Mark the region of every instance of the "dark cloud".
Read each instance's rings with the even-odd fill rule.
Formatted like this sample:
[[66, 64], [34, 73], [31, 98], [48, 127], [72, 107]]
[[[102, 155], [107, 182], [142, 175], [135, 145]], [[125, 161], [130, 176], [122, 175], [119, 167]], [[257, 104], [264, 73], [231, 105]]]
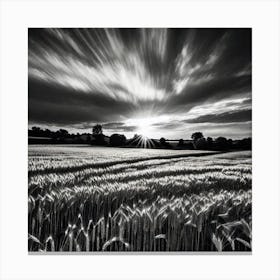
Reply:
[[[192, 65], [202, 64], [204, 67], [194, 73], [194, 76], [199, 77], [210, 73], [215, 76], [223, 77], [231, 76], [245, 70], [246, 72], [251, 73], [251, 59], [252, 47], [251, 29], [247, 28], [237, 28], [235, 29], [200, 29], [194, 31], [194, 39], [191, 44], [191, 49], [192, 57], [190, 61]], [[213, 62], [207, 65], [207, 62], [212, 55], [216, 57]]]
[[170, 108], [171, 111], [186, 110], [186, 112], [190, 109], [199, 104], [203, 104], [207, 102], [211, 103], [212, 102], [221, 100], [236, 96], [247, 96], [248, 92], [251, 92], [251, 75], [245, 75], [240, 77], [228, 77], [213, 79], [212, 80], [190, 85], [185, 88], [182, 94], [170, 97], [167, 104], [167, 108]]
[[[102, 108], [110, 107], [117, 108], [120, 110], [124, 110], [126, 108], [132, 108], [133, 105], [129, 102], [121, 101], [105, 95], [100, 92], [95, 91], [86, 93], [79, 90], [73, 90], [75, 89], [55, 85], [44, 82], [40, 82], [29, 78], [28, 85], [29, 89], [28, 92], [29, 100], [37, 100], [43, 103], [59, 104], [67, 106], [67, 105], [88, 106], [96, 106]], [[112, 87], [112, 92], [114, 89]]]
[[249, 110], [241, 110], [226, 112], [218, 114], [208, 114], [192, 119], [185, 120], [186, 123], [229, 123], [242, 122], [246, 122], [251, 121], [252, 117], [252, 111], [251, 109]]
[[108, 123], [102, 124], [103, 127], [106, 131], [106, 129], [111, 130], [113, 130], [123, 132], [132, 132], [136, 130], [137, 130], [137, 126], [129, 125], [126, 124], [122, 122], [111, 122], [113, 123]]
[[200, 29], [191, 29], [187, 38], [187, 42], [189, 38], [190, 46], [190, 51], [192, 55], [190, 62], [193, 66], [199, 63], [205, 64], [209, 57], [216, 48], [221, 48], [220, 44], [222, 44], [221, 39], [227, 34], [232, 32], [228, 29], [222, 29], [218, 28], [216, 29], [202, 28]]
[[110, 123], [107, 123], [103, 124], [103, 128], [110, 129], [115, 129], [113, 128], [124, 126], [124, 123], [122, 122], [114, 122]]
[[247, 28], [229, 29], [226, 37], [223, 43], [224, 45], [223, 50], [217, 61], [215, 65], [215, 69], [219, 74], [224, 76], [233, 74], [245, 70], [249, 71], [251, 74], [252, 50], [252, 44], [251, 29]]
[[29, 97], [29, 120], [35, 122], [35, 121], [43, 123], [56, 124], [62, 124], [66, 125], [85, 122], [102, 122], [127, 115], [133, 110], [133, 104], [114, 99], [97, 92], [93, 93], [86, 93], [68, 88], [54, 85], [29, 79], [29, 89], [28, 93]]
[[182, 127], [183, 122], [181, 121], [172, 121], [170, 122], [161, 122], [155, 123], [154, 122], [153, 127], [160, 129], [173, 129], [177, 128]]

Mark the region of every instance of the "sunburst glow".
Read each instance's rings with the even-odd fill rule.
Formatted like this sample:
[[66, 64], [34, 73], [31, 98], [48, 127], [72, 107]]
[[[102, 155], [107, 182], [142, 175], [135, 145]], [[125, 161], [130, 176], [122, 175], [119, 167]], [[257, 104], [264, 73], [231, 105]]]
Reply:
[[170, 116], [166, 116], [162, 115], [158, 116], [148, 112], [142, 113], [147, 116], [143, 117], [133, 118], [126, 121], [126, 125], [135, 127], [135, 133], [142, 136], [142, 137], [151, 138], [155, 137], [157, 132], [157, 128], [158, 124], [166, 122], [171, 120]]
[[148, 120], [150, 119], [141, 119], [143, 120], [138, 120], [137, 129], [137, 134], [139, 134], [144, 137], [146, 137], [150, 136], [151, 130], [152, 130], [150, 121]]

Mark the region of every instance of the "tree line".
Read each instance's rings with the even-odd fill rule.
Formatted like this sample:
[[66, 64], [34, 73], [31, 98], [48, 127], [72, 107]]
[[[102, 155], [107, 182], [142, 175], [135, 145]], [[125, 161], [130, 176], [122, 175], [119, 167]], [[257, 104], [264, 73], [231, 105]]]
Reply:
[[92, 129], [92, 133], [82, 133], [84, 134], [76, 133], [70, 133], [64, 129], [60, 129], [56, 131], [52, 131], [48, 129], [44, 130], [38, 127], [32, 127], [32, 129], [28, 130], [29, 144], [49, 143], [50, 144], [88, 144], [102, 146], [125, 147], [143, 147], [144, 143], [147, 148], [183, 149], [212, 150], [248, 150], [252, 148], [252, 142], [251, 138], [246, 138], [239, 140], [228, 139], [222, 136], [215, 138], [209, 137], [205, 137], [202, 132], [194, 132], [191, 136], [191, 140], [178, 139], [180, 140], [173, 140], [172, 143], [162, 136], [160, 139], [153, 139], [143, 138], [141, 135], [135, 134], [133, 138], [127, 139], [125, 135], [116, 133], [112, 134], [110, 137], [103, 134], [103, 130], [102, 125], [96, 124]]
[[56, 131], [52, 131], [48, 129], [43, 129], [35, 126], [28, 130], [28, 136], [29, 144], [41, 144], [39, 143], [45, 144], [43, 143], [50, 144], [64, 144], [68, 143], [81, 144], [90, 143], [91, 138], [91, 134], [89, 133], [82, 133], [84, 134], [76, 133], [70, 133], [66, 130], [64, 129], [60, 129]]

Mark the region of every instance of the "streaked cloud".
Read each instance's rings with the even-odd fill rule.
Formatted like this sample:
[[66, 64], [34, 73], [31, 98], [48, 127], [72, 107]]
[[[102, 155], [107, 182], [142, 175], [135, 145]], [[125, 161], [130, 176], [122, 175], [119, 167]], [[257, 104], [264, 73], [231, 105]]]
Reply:
[[251, 121], [252, 117], [252, 111], [253, 110], [250, 109], [246, 110], [240, 110], [232, 111], [216, 114], [207, 114], [193, 119], [189, 119], [185, 121], [188, 123], [229, 123], [242, 122], [246, 122]]
[[[85, 129], [95, 123], [102, 123], [109, 133], [114, 131], [134, 133], [139, 125], [139, 120], [150, 119], [151, 133], [158, 135], [163, 132], [156, 122], [170, 128], [169, 136], [175, 138], [188, 128], [186, 122], [198, 127], [210, 119], [222, 135], [226, 126], [216, 125], [220, 123], [229, 124], [236, 133], [236, 137], [252, 133], [247, 124], [242, 127], [242, 134], [233, 123], [250, 121], [251, 99], [251, 29], [29, 29], [29, 68], [29, 123], [50, 126], [63, 126], [69, 129]], [[171, 130], [172, 125], [177, 129]], [[213, 133], [209, 128], [205, 129]]]

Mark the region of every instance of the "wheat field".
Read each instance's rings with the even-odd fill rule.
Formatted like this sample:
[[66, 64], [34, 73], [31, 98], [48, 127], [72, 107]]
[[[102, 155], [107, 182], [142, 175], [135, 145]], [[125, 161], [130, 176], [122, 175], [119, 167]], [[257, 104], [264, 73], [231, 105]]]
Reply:
[[152, 252], [167, 251], [252, 251], [252, 172], [251, 151], [224, 153], [216, 153], [204, 151], [185, 151], [149, 149], [134, 149], [80, 146], [56, 146], [30, 145], [29, 149], [28, 172], [28, 250], [37, 252], [58, 251], [72, 252], [77, 251], [123, 251], [148, 251]]

